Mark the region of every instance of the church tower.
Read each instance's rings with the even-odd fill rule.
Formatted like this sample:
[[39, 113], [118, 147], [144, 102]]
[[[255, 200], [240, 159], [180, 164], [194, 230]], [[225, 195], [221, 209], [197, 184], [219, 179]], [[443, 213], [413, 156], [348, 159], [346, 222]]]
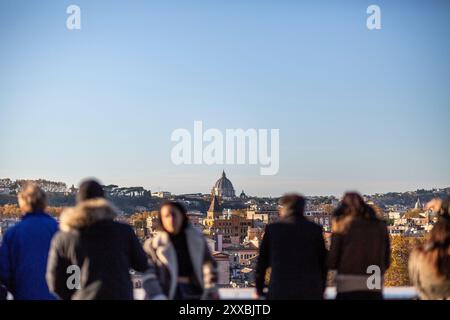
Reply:
[[414, 209], [422, 209], [423, 207], [421, 203], [419, 198], [418, 198], [416, 203], [415, 204], [415, 205]]
[[213, 195], [213, 197], [209, 208], [207, 212], [207, 219], [209, 219], [213, 220], [217, 218], [221, 215], [221, 208], [219, 202], [219, 201], [216, 195]]

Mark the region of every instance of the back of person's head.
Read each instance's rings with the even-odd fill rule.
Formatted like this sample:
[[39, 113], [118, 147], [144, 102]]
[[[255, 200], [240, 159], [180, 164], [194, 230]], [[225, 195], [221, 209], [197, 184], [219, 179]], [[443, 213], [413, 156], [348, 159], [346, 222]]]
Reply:
[[359, 217], [371, 219], [376, 217], [374, 209], [365, 202], [363, 198], [359, 193], [355, 192], [347, 192], [344, 196], [342, 200], [341, 205], [337, 211], [336, 209], [336, 215], [342, 215], [355, 217]]
[[38, 185], [33, 183], [28, 183], [30, 184], [25, 185], [23, 189], [19, 192], [18, 196], [18, 200], [19, 206], [22, 212], [27, 213], [44, 211], [47, 205], [47, 197], [45, 193]]
[[80, 185], [77, 196], [77, 202], [80, 202], [92, 199], [101, 198], [105, 198], [104, 190], [99, 182], [93, 179], [87, 179], [89, 180], [84, 180]]
[[342, 199], [341, 203], [336, 209], [333, 214], [333, 219], [332, 228], [333, 232], [344, 233], [348, 231], [350, 225], [354, 220], [359, 218], [371, 220], [377, 220], [377, 216], [375, 210], [369, 205], [365, 202], [363, 198], [359, 193], [355, 192], [347, 192]]
[[304, 214], [306, 201], [304, 197], [298, 194], [286, 194], [288, 195], [284, 195], [279, 201], [279, 205], [282, 207], [281, 212], [280, 211], [282, 217], [287, 217], [291, 216], [298, 217], [303, 217]]

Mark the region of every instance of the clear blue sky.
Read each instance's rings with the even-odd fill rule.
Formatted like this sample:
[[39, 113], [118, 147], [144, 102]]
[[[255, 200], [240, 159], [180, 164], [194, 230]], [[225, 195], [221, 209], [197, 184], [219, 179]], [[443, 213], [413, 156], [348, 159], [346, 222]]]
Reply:
[[[248, 194], [276, 196], [288, 191], [298, 191], [308, 195], [321, 194], [339, 194], [351, 188], [367, 193], [450, 186], [450, 1], [273, 1], [255, 0], [201, 1], [38, 1], [0, 0], [0, 177], [23, 178], [44, 178], [77, 184], [85, 176], [96, 176], [104, 182], [130, 186], [141, 185], [154, 190], [169, 190], [173, 192], [208, 192], [224, 167], [238, 192], [243, 188]], [[170, 133], [177, 128], [192, 128], [194, 120], [202, 120], [206, 128], [280, 128], [280, 172], [274, 176], [259, 176], [259, 166], [174, 166], [170, 159]], [[377, 3], [381, 8], [382, 30], [370, 31], [366, 28], [366, 7]], [[66, 30], [66, 6], [77, 3], [81, 8], [81, 31]]]

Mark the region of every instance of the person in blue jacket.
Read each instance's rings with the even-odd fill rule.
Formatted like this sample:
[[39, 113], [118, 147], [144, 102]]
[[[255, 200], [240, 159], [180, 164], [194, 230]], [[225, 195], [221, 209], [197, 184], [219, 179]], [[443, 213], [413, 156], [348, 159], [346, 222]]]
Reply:
[[16, 300], [52, 300], [56, 298], [49, 291], [45, 278], [48, 255], [51, 241], [53, 236], [58, 230], [58, 225], [55, 219], [44, 212], [47, 204], [46, 193], [35, 184], [29, 184], [19, 193], [18, 198], [19, 207], [24, 214], [20, 222], [8, 229], [3, 238], [0, 248], [0, 283], [3, 283]]

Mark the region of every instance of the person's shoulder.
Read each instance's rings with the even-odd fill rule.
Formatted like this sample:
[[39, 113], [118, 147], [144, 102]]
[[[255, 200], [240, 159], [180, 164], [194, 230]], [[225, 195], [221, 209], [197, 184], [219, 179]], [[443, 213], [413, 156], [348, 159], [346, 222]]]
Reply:
[[46, 212], [42, 214], [44, 215], [43, 216], [46, 220], [57, 223], [57, 221], [55, 217], [50, 214]]
[[371, 225], [376, 227], [381, 233], [383, 233], [387, 232], [388, 227], [387, 223], [384, 219], [377, 217], [373, 219]]
[[276, 221], [275, 221], [266, 225], [266, 233], [267, 231], [271, 232], [275, 232], [284, 230], [287, 228], [291, 228], [298, 224], [296, 222], [288, 219], [281, 219]]
[[197, 237], [201, 237], [203, 239], [204, 237], [202, 233], [199, 229], [194, 227], [193, 225], [189, 224], [186, 228], [185, 232], [186, 232], [192, 235]]
[[74, 241], [79, 239], [80, 237], [80, 232], [77, 230], [66, 231], [58, 230], [55, 234], [52, 239], [53, 242], [62, 243], [66, 243]]
[[280, 228], [283, 224], [282, 222], [278, 221], [270, 223], [265, 226], [265, 231], [266, 233], [271, 232], [273, 232], [273, 230], [276, 230]]
[[320, 233], [322, 236], [323, 231], [323, 227], [320, 225], [305, 218], [303, 222], [304, 226], [313, 232]]
[[3, 237], [3, 242], [10, 241], [14, 238], [17, 233], [23, 228], [23, 221], [20, 221], [13, 226], [7, 229]]
[[116, 221], [108, 221], [109, 224], [114, 233], [118, 236], [122, 238], [130, 239], [136, 237], [136, 236], [135, 232], [131, 226], [125, 223]]
[[134, 233], [133, 228], [129, 225], [125, 223], [117, 221], [112, 221], [114, 220], [110, 221], [111, 226], [116, 229], [125, 233]]
[[33, 213], [25, 215], [21, 222], [21, 225], [26, 226], [36, 226], [41, 224], [52, 225], [56, 227], [58, 223], [55, 218], [48, 214], [49, 213], [42, 212], [38, 212], [40, 213]]
[[56, 219], [54, 217], [47, 213], [44, 213], [42, 217], [42, 218], [45, 222], [46, 223], [52, 226], [57, 228], [58, 227], [58, 223]]
[[80, 234], [78, 230], [74, 230], [66, 231], [58, 230], [54, 235], [52, 238], [51, 243], [51, 250], [55, 250], [58, 252], [66, 252], [67, 249], [73, 247], [80, 242]]
[[15, 237], [16, 236], [20, 236], [23, 234], [27, 234], [30, 229], [40, 228], [38, 224], [36, 224], [35, 216], [29, 216], [23, 218], [11, 227], [6, 230], [4, 237], [6, 239], [11, 239]]

